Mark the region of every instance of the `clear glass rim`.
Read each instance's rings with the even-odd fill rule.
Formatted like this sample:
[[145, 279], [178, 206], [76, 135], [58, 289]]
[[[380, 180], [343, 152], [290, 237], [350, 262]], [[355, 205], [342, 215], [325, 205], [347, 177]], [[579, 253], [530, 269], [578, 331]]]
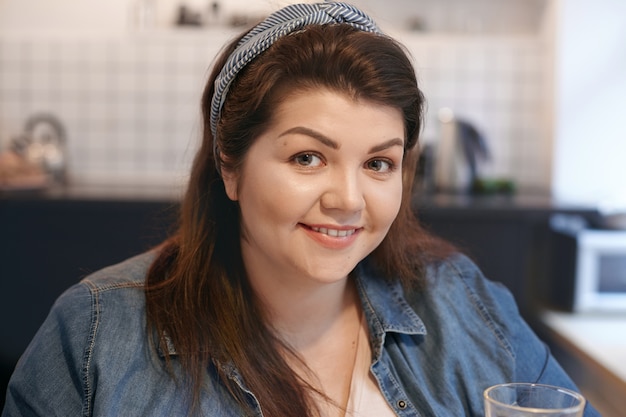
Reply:
[[[507, 407], [519, 411], [528, 411], [546, 414], [556, 414], [566, 412], [575, 412], [584, 409], [586, 401], [585, 397], [581, 394], [575, 391], [563, 387], [545, 384], [535, 383], [530, 383], [512, 382], [493, 385], [484, 390], [483, 395], [485, 401], [501, 406]], [[535, 388], [533, 387], [546, 388], [555, 391], [561, 392], [570, 396], [579, 401], [579, 403], [572, 406], [555, 409], [536, 408], [530, 407], [525, 407], [507, 404], [490, 397], [490, 394], [497, 389], [504, 387], [512, 387], [510, 388], [520, 387]]]

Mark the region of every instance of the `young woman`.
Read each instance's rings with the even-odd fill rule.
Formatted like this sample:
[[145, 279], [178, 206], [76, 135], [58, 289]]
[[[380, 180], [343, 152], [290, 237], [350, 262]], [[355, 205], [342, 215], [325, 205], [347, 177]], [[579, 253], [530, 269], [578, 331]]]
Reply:
[[[400, 44], [381, 33], [366, 14], [341, 2], [289, 6], [277, 12], [226, 48], [214, 67], [203, 96], [204, 138], [193, 165], [177, 232], [159, 248], [87, 277], [60, 298], [18, 365], [10, 384], [4, 416], [188, 416], [482, 416], [484, 389], [497, 383], [515, 381], [539, 382], [574, 388], [571, 381], [520, 317], [510, 294], [501, 286], [486, 280], [471, 262], [422, 230], [409, 206], [424, 102], [410, 60]], [[596, 415], [589, 406], [586, 416]]]

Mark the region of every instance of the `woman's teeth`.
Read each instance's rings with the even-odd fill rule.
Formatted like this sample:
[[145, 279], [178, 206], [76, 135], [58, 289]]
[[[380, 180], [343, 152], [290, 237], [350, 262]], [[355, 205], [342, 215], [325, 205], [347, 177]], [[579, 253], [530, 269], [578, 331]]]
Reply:
[[328, 235], [332, 237], [344, 237], [349, 236], [355, 233], [356, 229], [343, 230], [331, 229], [320, 227], [311, 227], [312, 230], [316, 232]]

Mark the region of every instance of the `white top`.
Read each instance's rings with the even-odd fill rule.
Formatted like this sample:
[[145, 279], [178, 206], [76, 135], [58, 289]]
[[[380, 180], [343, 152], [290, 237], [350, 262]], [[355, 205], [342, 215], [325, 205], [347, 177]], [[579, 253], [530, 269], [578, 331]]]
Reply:
[[[350, 394], [347, 406], [346, 417], [395, 417], [396, 415], [386, 401], [373, 375], [370, 371], [371, 357], [371, 350], [370, 343], [357, 343], [357, 351], [351, 385]], [[369, 340], [367, 332], [367, 323], [363, 319], [359, 337], [359, 340], [365, 342]]]

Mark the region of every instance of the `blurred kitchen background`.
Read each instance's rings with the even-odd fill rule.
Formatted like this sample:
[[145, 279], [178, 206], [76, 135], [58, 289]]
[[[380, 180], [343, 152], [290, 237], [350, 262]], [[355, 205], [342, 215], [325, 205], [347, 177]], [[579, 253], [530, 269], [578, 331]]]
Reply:
[[[429, 105], [421, 144], [425, 150], [415, 205], [423, 221], [435, 232], [454, 241], [474, 257], [490, 278], [502, 281], [515, 293], [523, 312], [594, 400], [600, 403], [607, 417], [626, 407], [626, 236], [626, 169], [626, 2], [617, 0], [356, 0], [352, 1], [375, 17], [385, 31], [401, 40], [412, 54]], [[211, 63], [225, 42], [247, 26], [290, 1], [268, 0], [0, 0], [0, 313], [0, 370], [4, 379], [59, 292], [86, 273], [151, 246], [163, 237], [172, 221], [170, 207], [176, 207], [200, 134], [199, 101]], [[611, 257], [609, 297], [582, 281], [579, 263], [583, 252]], [[585, 249], [584, 240], [600, 231], [602, 244]], [[7, 321], [5, 317], [21, 317], [20, 321]], [[555, 309], [544, 312], [544, 303]]]
[[[384, 29], [402, 40], [413, 55], [428, 102], [428, 116], [422, 143], [436, 143], [442, 132], [438, 114], [441, 108], [451, 109], [458, 118], [471, 122], [485, 138], [492, 158], [480, 165], [481, 177], [512, 180], [519, 189], [545, 191], [561, 199], [590, 202], [626, 200], [623, 158], [626, 152], [622, 114], [626, 106], [625, 4], [618, 0], [468, 0], [392, 0], [388, 1], [360, 0], [353, 2], [376, 16]], [[199, 134], [198, 102], [209, 65], [222, 44], [242, 28], [286, 1], [119, 0], [103, 2], [91, 0], [1, 0], [0, 5], [0, 145], [6, 147], [22, 132], [29, 117], [48, 113], [58, 118], [66, 130], [68, 178], [75, 183], [131, 183], [167, 184], [184, 180]]]

